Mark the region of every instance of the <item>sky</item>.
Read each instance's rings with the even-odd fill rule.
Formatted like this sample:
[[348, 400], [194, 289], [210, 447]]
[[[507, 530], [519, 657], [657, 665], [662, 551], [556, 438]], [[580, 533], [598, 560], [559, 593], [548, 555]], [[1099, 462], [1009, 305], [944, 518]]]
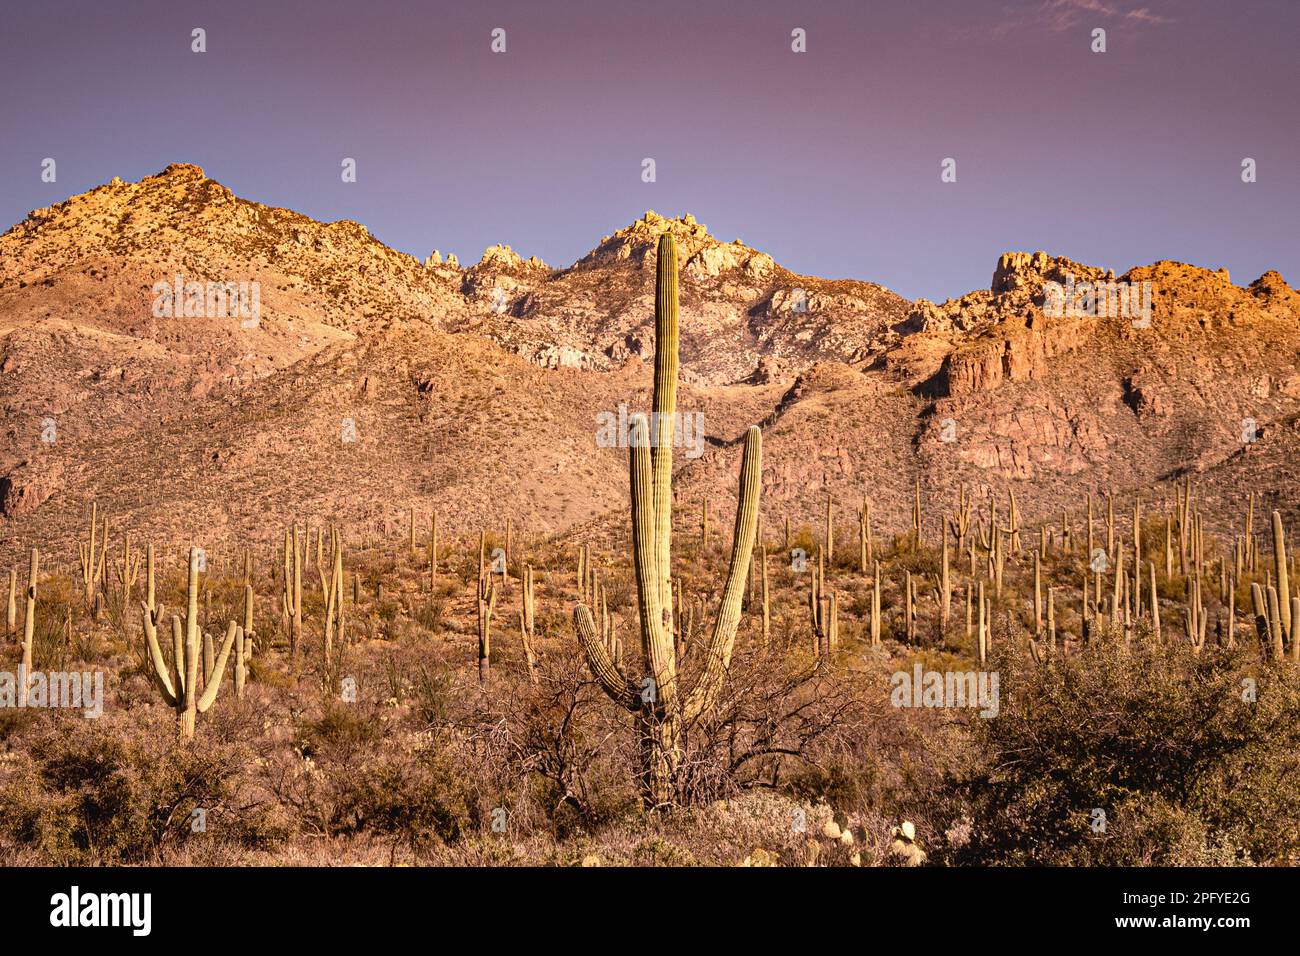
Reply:
[[[1162, 258], [1227, 269], [1243, 285], [1270, 268], [1300, 286], [1300, 56], [1300, 0], [816, 0], [556, 0], [372, 0], [6, 1], [0, 11], [0, 60], [6, 67], [0, 111], [0, 227], [113, 177], [136, 181], [176, 162], [192, 162], [240, 196], [326, 220], [355, 219], [390, 246], [423, 257], [436, 248], [471, 263], [493, 242], [565, 267], [649, 208], [665, 215], [694, 214], [720, 240], [740, 239], [798, 273], [876, 281], [906, 296], [939, 300], [987, 286], [1000, 252], [1039, 249], [1120, 272]], [[1242, 183], [1242, 160], [1255, 159], [1257, 182]], [[57, 182], [42, 182], [42, 159], [57, 162]], [[206, 30], [206, 53], [191, 51], [194, 28]], [[956, 160], [956, 182], [940, 181], [945, 158]], [[356, 182], [342, 182], [343, 159], [356, 160]], [[1095, 28], [1106, 30], [1106, 52], [1091, 51]], [[806, 31], [806, 53], [792, 51], [794, 29]], [[505, 53], [491, 51], [496, 28], [505, 30]], [[655, 160], [655, 182], [643, 182], [644, 159]]]

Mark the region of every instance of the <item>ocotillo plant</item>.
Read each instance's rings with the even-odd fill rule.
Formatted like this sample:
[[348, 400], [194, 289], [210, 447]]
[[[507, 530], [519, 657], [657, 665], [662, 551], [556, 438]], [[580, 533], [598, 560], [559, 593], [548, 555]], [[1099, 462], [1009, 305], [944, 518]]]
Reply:
[[678, 307], [676, 249], [671, 233], [659, 239], [656, 290], [656, 352], [652, 409], [654, 432], [643, 414], [633, 416], [629, 446], [630, 488], [634, 561], [643, 655], [650, 672], [642, 681], [633, 681], [618, 667], [601, 641], [590, 609], [580, 604], [574, 611], [575, 626], [590, 670], [612, 700], [635, 714], [642, 743], [640, 780], [644, 804], [654, 808], [674, 802], [678, 773], [690, 727], [716, 707], [730, 662], [739, 621], [745, 581], [756, 534], [761, 474], [761, 432], [752, 426], [745, 438], [734, 534], [728, 572], [700, 676], [688, 693], [679, 684], [678, 663], [673, 638], [671, 559], [672, 497], [672, 455], [678, 372]]
[[162, 612], [162, 606], [152, 610], [147, 602], [142, 602], [143, 620], [149, 657], [153, 667], [153, 677], [164, 699], [178, 714], [180, 740], [189, 740], [194, 738], [197, 714], [206, 712], [215, 701], [232, 647], [237, 639], [243, 641], [242, 629], [233, 621], [229, 623], [222, 649], [211, 666], [205, 668], [203, 693], [199, 696], [200, 635], [198, 621], [199, 548], [190, 548], [186, 618], [183, 630], [179, 616], [172, 616], [173, 655], [170, 669], [158, 641], [156, 623]]

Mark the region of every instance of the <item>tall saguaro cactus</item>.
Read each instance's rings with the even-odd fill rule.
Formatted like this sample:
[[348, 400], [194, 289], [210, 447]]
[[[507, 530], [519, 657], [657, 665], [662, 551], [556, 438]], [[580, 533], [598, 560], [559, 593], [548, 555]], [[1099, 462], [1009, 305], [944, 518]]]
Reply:
[[34, 641], [35, 615], [37, 581], [39, 569], [39, 551], [33, 547], [30, 556], [29, 574], [25, 595], [25, 613], [23, 638], [21, 644], [22, 655], [20, 669], [19, 691], [21, 695], [21, 700], [26, 703], [28, 696], [30, 676], [32, 669], [32, 656]]
[[17, 632], [17, 568], [11, 568], [9, 572], [9, 578], [8, 599], [6, 617], [6, 635], [11, 638], [15, 637]]
[[688, 693], [680, 687], [673, 621], [671, 572], [672, 462], [678, 369], [678, 309], [676, 248], [672, 235], [664, 234], [658, 240], [655, 373], [651, 423], [642, 415], [633, 416], [629, 437], [632, 540], [644, 664], [650, 673], [635, 682], [617, 664], [599, 635], [591, 610], [583, 603], [574, 609], [575, 627], [589, 667], [609, 697], [635, 714], [641, 741], [641, 788], [646, 806], [657, 807], [674, 802], [677, 773], [690, 727], [715, 707], [731, 660], [757, 529], [761, 476], [761, 432], [752, 426], [745, 437], [734, 532], [727, 578], [700, 675]]
[[[173, 655], [170, 669], [159, 644], [156, 625], [162, 614], [162, 606], [151, 607], [153, 593], [150, 585], [149, 601], [141, 603], [147, 647], [155, 681], [164, 699], [178, 714], [180, 740], [185, 741], [194, 738], [197, 714], [206, 712], [215, 701], [232, 647], [236, 641], [243, 641], [242, 629], [234, 621], [230, 622], [220, 653], [210, 666], [204, 666], [204, 686], [202, 695], [198, 693], [201, 651], [198, 618], [199, 549], [190, 548], [186, 619], [183, 628], [180, 616], [172, 616]], [[150, 549], [150, 569], [152, 569], [152, 549]]]

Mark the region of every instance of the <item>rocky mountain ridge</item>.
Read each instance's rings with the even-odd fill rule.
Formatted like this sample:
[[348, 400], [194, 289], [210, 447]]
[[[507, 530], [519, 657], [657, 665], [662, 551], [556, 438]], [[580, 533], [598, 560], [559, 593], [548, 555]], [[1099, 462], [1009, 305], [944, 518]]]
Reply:
[[[720, 242], [693, 218], [646, 214], [562, 270], [495, 245], [468, 268], [438, 253], [422, 261], [384, 246], [357, 223], [329, 223], [239, 199], [193, 166], [177, 165], [139, 183], [112, 183], [30, 215], [0, 239], [0, 559], [37, 540], [68, 540], [98, 499], [120, 527], [169, 539], [273, 541], [285, 521], [393, 522], [410, 507], [443, 513], [465, 533], [510, 517], [539, 532], [589, 531], [624, 520], [626, 452], [596, 444], [598, 415], [644, 404], [653, 349], [653, 247], [664, 230], [678, 237], [682, 301], [682, 408], [703, 414], [705, 444], [698, 460], [679, 456], [678, 494], [685, 509], [708, 497], [722, 520], [734, 480], [732, 445], [754, 421], [765, 427], [765, 507], [770, 522], [810, 522], [830, 495], [847, 512], [868, 495], [882, 527], [907, 522], [916, 481], [930, 499], [955, 499], [959, 484], [980, 496], [1015, 488], [1025, 516], [1079, 508], [1083, 494], [1146, 489], [1191, 473], [1228, 488], [1232, 474], [1267, 475], [1272, 486], [1254, 488], [1284, 505], [1293, 496], [1282, 433], [1300, 412], [1300, 296], [1274, 271], [1240, 287], [1225, 272], [1163, 261], [1119, 275], [1042, 253], [1005, 253], [987, 288], [943, 303], [908, 302], [878, 284], [795, 275], [741, 241]], [[1045, 290], [1066, 283], [1150, 283], [1149, 323], [1127, 315], [1055, 313]], [[211, 296], [213, 285], [258, 283], [261, 306], [256, 320], [228, 311], [159, 314], [158, 283], [171, 288], [177, 277]]]

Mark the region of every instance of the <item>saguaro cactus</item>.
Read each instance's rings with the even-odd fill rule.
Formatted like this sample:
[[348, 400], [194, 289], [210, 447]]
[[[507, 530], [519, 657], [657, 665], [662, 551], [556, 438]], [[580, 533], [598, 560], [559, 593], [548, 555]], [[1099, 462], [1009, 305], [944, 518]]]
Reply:
[[237, 628], [235, 638], [235, 651], [236, 657], [234, 675], [235, 696], [237, 701], [243, 701], [248, 672], [247, 661], [251, 654], [252, 636], [240, 628]]
[[520, 626], [521, 636], [529, 679], [532, 684], [537, 684], [535, 649], [535, 604], [533, 570], [531, 564], [526, 564], [523, 573], [521, 592]]
[[285, 531], [282, 606], [283, 617], [289, 637], [291, 660], [296, 663], [302, 624], [302, 549], [300, 544], [299, 531], [296, 524], [291, 531]]
[[590, 670], [612, 700], [636, 714], [642, 744], [640, 781], [644, 801], [650, 808], [672, 803], [686, 735], [692, 725], [716, 706], [731, 659], [757, 527], [761, 472], [761, 432], [752, 426], [745, 437], [734, 533], [727, 579], [700, 675], [688, 693], [680, 687], [673, 626], [671, 577], [672, 461], [678, 368], [678, 305], [676, 252], [673, 237], [667, 233], [659, 239], [656, 296], [656, 345], [652, 424], [642, 415], [633, 416], [629, 445], [633, 557], [638, 594], [643, 655], [650, 674], [635, 682], [615, 663], [599, 635], [590, 609], [584, 604], [574, 609], [575, 627]]
[[39, 551], [33, 547], [30, 556], [29, 572], [25, 596], [25, 613], [23, 638], [21, 644], [22, 655], [20, 669], [19, 691], [23, 704], [27, 701], [32, 664], [32, 656], [34, 640], [36, 596], [39, 567]]
[[833, 500], [829, 493], [826, 500], [825, 517], [825, 542], [824, 549], [827, 563], [833, 565], [834, 557], [834, 545]]
[[78, 547], [85, 603], [88, 608], [92, 608], [95, 603], [96, 593], [103, 576], [107, 538], [107, 518], [105, 518], [103, 535], [97, 546], [98, 518], [97, 502], [92, 502], [92, 511], [90, 525], [90, 533], [88, 542], [79, 542]]
[[122, 608], [126, 610], [130, 606], [133, 590], [139, 574], [140, 558], [138, 552], [133, 552], [130, 534], [124, 536], [123, 554], [121, 566], [117, 570], [116, 574], [120, 587], [122, 599]]
[[490, 628], [496, 600], [496, 589], [493, 584], [491, 574], [481, 572], [477, 587], [478, 631], [479, 677], [480, 683], [487, 683], [490, 671]]
[[[156, 625], [163, 612], [162, 605], [152, 609], [152, 573], [150, 577], [149, 600], [141, 603], [147, 647], [155, 681], [164, 699], [178, 714], [180, 740], [189, 740], [194, 738], [197, 714], [206, 712], [215, 702], [232, 646], [243, 639], [242, 629], [234, 621], [230, 621], [220, 653], [210, 667], [205, 667], [203, 693], [199, 695], [198, 687], [201, 650], [198, 620], [198, 598], [199, 548], [190, 548], [186, 619], [183, 629], [180, 616], [172, 616], [173, 655], [170, 670], [159, 645]], [[152, 570], [152, 552], [150, 548], [150, 570]]]
[[11, 639], [17, 636], [17, 568], [11, 568], [9, 572], [9, 582], [6, 621], [6, 633]]
[[429, 588], [431, 594], [436, 590], [437, 576], [438, 548], [437, 533], [437, 512], [435, 511], [431, 517], [428, 557], [429, 569]]
[[1276, 509], [1272, 513], [1272, 528], [1274, 547], [1274, 557], [1281, 626], [1283, 634], [1290, 636], [1291, 630], [1291, 595], [1285, 541], [1285, 532], [1280, 514]]

